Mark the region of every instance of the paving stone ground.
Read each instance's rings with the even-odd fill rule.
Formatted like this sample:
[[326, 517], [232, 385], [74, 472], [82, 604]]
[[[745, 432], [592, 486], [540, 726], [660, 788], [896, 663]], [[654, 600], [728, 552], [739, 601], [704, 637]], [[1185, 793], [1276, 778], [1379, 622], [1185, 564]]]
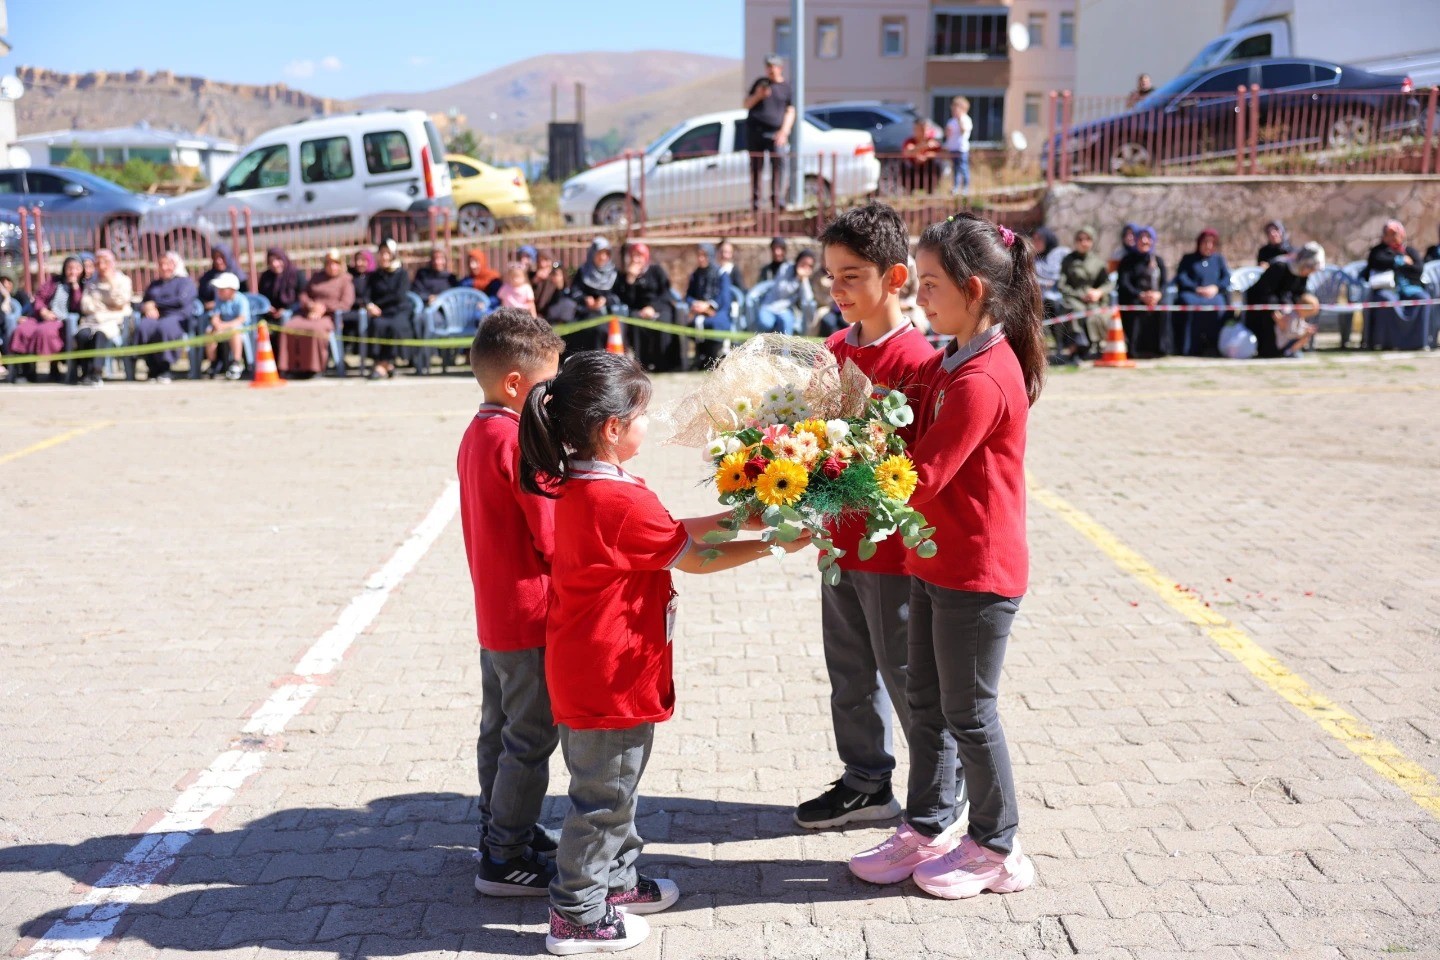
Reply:
[[[1040, 882], [1025, 894], [943, 903], [907, 886], [875, 889], [850, 878], [844, 859], [885, 836], [882, 827], [813, 834], [794, 827], [790, 810], [836, 776], [818, 631], [818, 580], [807, 556], [681, 581], [677, 718], [660, 729], [641, 808], [647, 870], [676, 879], [685, 894], [634, 958], [1192, 957], [1440, 957], [1440, 822], [1288, 704], [1052, 511], [1031, 501], [1032, 582], [1009, 652], [1002, 703], [1022, 798], [1022, 839], [1038, 865]], [[478, 398], [463, 378], [433, 378], [380, 384], [307, 382], [266, 394], [221, 384], [107, 385], [104, 390], [12, 389], [0, 393], [0, 456], [98, 419], [111, 424], [0, 466], [0, 952], [20, 950], [84, 894], [83, 881], [131, 847], [134, 829], [237, 737], [244, 720], [428, 510], [453, 474], [454, 448]], [[1279, 365], [1172, 364], [1133, 371], [1057, 373], [1035, 411], [1028, 462], [1035, 482], [1083, 511], [1432, 773], [1440, 771], [1440, 359], [1421, 356]], [[486, 900], [472, 892], [473, 744], [479, 677], [459, 522], [453, 521], [223, 816], [185, 850], [174, 873], [127, 911], [112, 957], [506, 957], [542, 954], [543, 901]], [[678, 514], [711, 511], [695, 452], [652, 445], [636, 465]], [[565, 774], [557, 756], [548, 817], [560, 817]], [[660, 378], [657, 405], [680, 395], [685, 379]]]

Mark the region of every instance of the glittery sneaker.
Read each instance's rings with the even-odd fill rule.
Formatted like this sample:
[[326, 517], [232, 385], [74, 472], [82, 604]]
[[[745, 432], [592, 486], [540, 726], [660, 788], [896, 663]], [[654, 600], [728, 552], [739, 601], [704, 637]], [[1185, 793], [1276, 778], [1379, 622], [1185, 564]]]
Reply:
[[966, 835], [954, 849], [944, 856], [922, 864], [914, 870], [913, 879], [923, 891], [944, 899], [963, 899], [976, 896], [983, 892], [1008, 893], [1023, 891], [1035, 881], [1035, 869], [1032, 861], [1022, 853], [1017, 842], [1015, 850], [1007, 856], [979, 845]]
[[629, 890], [611, 893], [606, 899], [608, 904], [623, 909], [629, 915], [658, 913], [672, 906], [678, 899], [680, 895], [677, 884], [667, 879], [655, 879], [639, 876], [637, 884]]
[[552, 908], [550, 912], [549, 931], [546, 940], [546, 948], [552, 955], [570, 955], [618, 952], [630, 949], [645, 941], [650, 933], [649, 923], [642, 917], [627, 914], [607, 904], [606, 915], [594, 923], [581, 925], [566, 919]]
[[951, 851], [959, 841], [960, 825], [959, 821], [936, 838], [929, 838], [917, 832], [907, 823], [903, 823], [892, 836], [879, 845], [854, 856], [849, 861], [850, 871], [860, 879], [877, 884], [889, 884], [901, 882], [912, 875], [921, 865], [943, 857]]

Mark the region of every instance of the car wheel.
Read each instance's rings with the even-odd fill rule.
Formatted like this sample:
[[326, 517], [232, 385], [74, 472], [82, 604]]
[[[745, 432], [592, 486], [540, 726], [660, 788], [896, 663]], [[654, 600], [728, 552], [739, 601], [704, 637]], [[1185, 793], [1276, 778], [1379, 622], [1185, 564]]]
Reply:
[[141, 246], [139, 234], [139, 221], [134, 218], [116, 218], [109, 221], [101, 228], [101, 245], [110, 249], [119, 261], [127, 261], [139, 259], [141, 255]]
[[1361, 147], [1369, 144], [1371, 137], [1369, 120], [1355, 115], [1346, 115], [1336, 119], [1330, 126], [1327, 135], [1327, 147], [1334, 149], [1349, 147]]
[[457, 216], [457, 223], [460, 234], [471, 237], [476, 236], [485, 236], [495, 233], [498, 225], [493, 213], [484, 205], [476, 203], [471, 203], [463, 206], [459, 209]]
[[1109, 161], [1110, 172], [1115, 175], [1129, 169], [1147, 167], [1151, 166], [1151, 155], [1149, 149], [1139, 143], [1127, 142], [1121, 144], [1112, 150]]
[[627, 199], [626, 195], [616, 194], [602, 199], [595, 209], [594, 216], [595, 226], [622, 227], [628, 225], [632, 212], [638, 205]]

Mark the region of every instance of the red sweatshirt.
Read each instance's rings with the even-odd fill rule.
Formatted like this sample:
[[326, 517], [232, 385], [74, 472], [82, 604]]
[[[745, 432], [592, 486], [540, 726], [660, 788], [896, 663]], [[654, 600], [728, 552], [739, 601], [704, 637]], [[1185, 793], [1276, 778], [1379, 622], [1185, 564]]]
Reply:
[[935, 528], [936, 556], [928, 560], [907, 554], [906, 572], [930, 583], [950, 589], [1020, 597], [1029, 586], [1024, 457], [1029, 406], [1021, 367], [1008, 341], [1001, 337], [992, 346], [956, 365], [956, 356], [937, 352], [920, 373], [926, 384], [925, 398], [917, 418], [918, 442], [911, 452], [920, 480], [910, 502]]
[[497, 652], [544, 647], [550, 588], [550, 567], [554, 544], [554, 502], [525, 492], [519, 486], [519, 416], [501, 405], [484, 403], [464, 435], [457, 458], [462, 526], [475, 597], [477, 633], [481, 647]]
[[[879, 397], [894, 389], [904, 391], [918, 420], [920, 400], [919, 371], [937, 352], [916, 327], [907, 324], [864, 346], [858, 344], [859, 325], [835, 332], [824, 344], [842, 367], [849, 359], [870, 379]], [[896, 575], [905, 575], [905, 552], [902, 539], [897, 533], [878, 543], [876, 554], [868, 561], [859, 560], [857, 547], [865, 532], [865, 518], [861, 516], [841, 521], [834, 529], [832, 539], [836, 546], [846, 551], [837, 564], [845, 570]], [[912, 427], [899, 432], [908, 445], [913, 442]]]

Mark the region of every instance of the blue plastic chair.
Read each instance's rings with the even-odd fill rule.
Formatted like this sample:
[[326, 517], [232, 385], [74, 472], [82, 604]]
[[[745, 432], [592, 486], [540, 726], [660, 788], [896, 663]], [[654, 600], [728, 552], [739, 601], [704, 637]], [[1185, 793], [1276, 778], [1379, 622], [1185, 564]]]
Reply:
[[[494, 310], [494, 303], [484, 292], [468, 287], [456, 287], [441, 293], [429, 307], [424, 310], [423, 338], [432, 339], [473, 335], [478, 328], [483, 317]], [[448, 373], [449, 363], [453, 360], [456, 351], [452, 349], [439, 349], [443, 373]], [[424, 366], [428, 369], [430, 357], [434, 351], [424, 348]]]
[[[262, 294], [254, 293], [244, 293], [249, 308], [250, 317], [252, 322], [270, 311], [271, 304], [267, 297]], [[245, 360], [253, 376], [254, 362], [258, 340], [258, 327], [251, 329], [243, 339], [242, 344], [246, 355]]]
[[[1331, 304], [1339, 302], [1341, 294], [1345, 294], [1347, 303], [1356, 303], [1362, 301], [1366, 292], [1365, 284], [1341, 268], [1330, 265], [1307, 278], [1307, 292], [1317, 297], [1322, 304]], [[1342, 346], [1347, 346], [1353, 331], [1354, 309], [1332, 308], [1322, 308], [1319, 320], [1329, 316], [1334, 316]]]
[[[427, 320], [425, 303], [419, 295], [412, 291], [407, 293], [407, 298], [411, 306], [412, 326], [419, 338], [425, 338], [424, 330]], [[418, 375], [428, 375], [430, 354], [429, 348], [401, 348], [397, 353], [408, 358]]]

